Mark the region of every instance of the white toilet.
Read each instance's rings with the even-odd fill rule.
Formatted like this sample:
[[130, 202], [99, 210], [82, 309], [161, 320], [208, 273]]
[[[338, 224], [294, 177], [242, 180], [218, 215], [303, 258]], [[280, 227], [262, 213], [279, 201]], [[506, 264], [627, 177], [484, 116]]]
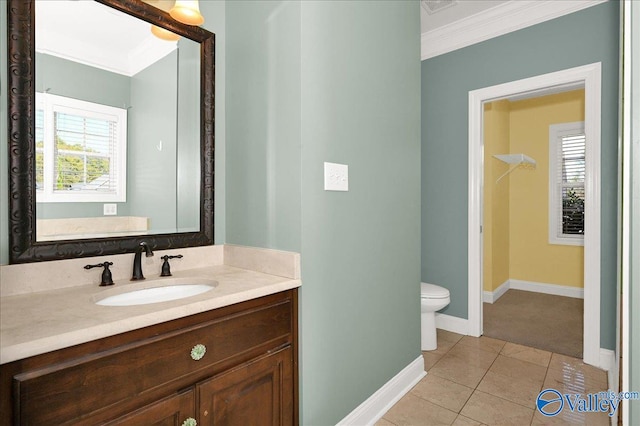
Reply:
[[426, 351], [437, 349], [437, 343], [435, 319], [435, 312], [447, 306], [450, 302], [450, 295], [449, 290], [433, 284], [421, 283], [421, 350]]

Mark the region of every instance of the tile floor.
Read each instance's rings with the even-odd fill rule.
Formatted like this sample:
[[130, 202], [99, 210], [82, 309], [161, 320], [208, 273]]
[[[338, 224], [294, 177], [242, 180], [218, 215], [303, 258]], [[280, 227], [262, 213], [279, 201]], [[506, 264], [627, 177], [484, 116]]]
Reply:
[[375, 426], [428, 425], [529, 425], [568, 424], [589, 425], [610, 425], [610, 418], [604, 413], [574, 413], [564, 408], [557, 417], [546, 417], [535, 411], [535, 401], [541, 389], [552, 388], [562, 393], [592, 393], [608, 390], [606, 371], [585, 364], [579, 359], [486, 337], [476, 338], [438, 330], [438, 350], [423, 352], [427, 375], [399, 401], [377, 422]]

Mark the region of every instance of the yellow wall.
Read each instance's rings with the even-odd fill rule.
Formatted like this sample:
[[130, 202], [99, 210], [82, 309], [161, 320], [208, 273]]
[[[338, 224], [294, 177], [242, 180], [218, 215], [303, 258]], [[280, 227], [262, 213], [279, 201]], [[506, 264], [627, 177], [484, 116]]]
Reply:
[[[483, 282], [485, 291], [493, 291], [508, 279], [512, 279], [583, 288], [583, 246], [552, 245], [548, 243], [549, 129], [550, 124], [580, 121], [584, 120], [584, 89], [559, 94], [513, 102], [498, 101], [485, 105], [484, 132], [485, 168], [484, 185]], [[508, 165], [491, 156], [499, 153], [524, 153], [537, 161], [535, 169], [518, 168], [496, 183], [496, 179], [508, 169]]]
[[529, 281], [576, 287], [583, 287], [583, 246], [554, 245], [548, 243], [548, 226], [549, 126], [553, 124], [580, 121], [584, 121], [584, 89], [554, 95], [515, 102], [511, 103], [510, 116], [510, 143], [512, 152], [523, 152], [535, 159], [537, 163], [535, 171], [517, 171], [512, 174], [509, 196], [510, 204], [510, 278]]
[[496, 180], [509, 169], [507, 164], [494, 158], [493, 154], [503, 154], [509, 152], [510, 124], [510, 102], [505, 100], [486, 104], [484, 114], [484, 138], [485, 142], [484, 153], [484, 166], [483, 235], [483, 286], [485, 291], [493, 291], [502, 284], [509, 279], [509, 193], [510, 183], [508, 178], [503, 178], [498, 185], [495, 184]]

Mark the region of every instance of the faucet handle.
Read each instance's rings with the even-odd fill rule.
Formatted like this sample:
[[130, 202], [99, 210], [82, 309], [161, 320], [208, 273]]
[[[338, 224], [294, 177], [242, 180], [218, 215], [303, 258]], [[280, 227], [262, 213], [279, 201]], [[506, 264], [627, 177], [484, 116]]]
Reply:
[[106, 262], [92, 265], [85, 265], [84, 268], [88, 270], [97, 267], [104, 267], [101, 278], [101, 282], [100, 286], [109, 286], [114, 284], [112, 277], [111, 271], [109, 270], [109, 266], [113, 265], [113, 262], [104, 261]]
[[178, 254], [180, 255], [175, 255], [171, 256], [167, 255], [160, 257], [164, 261], [162, 266], [161, 275], [159, 276], [171, 276], [170, 268], [169, 259], [178, 258], [183, 258], [183, 255]]

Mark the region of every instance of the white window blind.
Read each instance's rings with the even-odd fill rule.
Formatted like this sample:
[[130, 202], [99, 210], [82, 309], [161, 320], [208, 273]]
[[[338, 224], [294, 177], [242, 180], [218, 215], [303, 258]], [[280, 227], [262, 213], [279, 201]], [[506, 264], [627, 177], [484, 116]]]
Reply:
[[36, 127], [36, 185], [38, 202], [87, 202], [126, 201], [126, 110], [49, 94], [37, 94]]
[[558, 124], [550, 126], [550, 168], [549, 215], [549, 242], [555, 244], [583, 245], [584, 237], [585, 176], [586, 170], [585, 156], [586, 152], [586, 141], [584, 131], [584, 122]]

